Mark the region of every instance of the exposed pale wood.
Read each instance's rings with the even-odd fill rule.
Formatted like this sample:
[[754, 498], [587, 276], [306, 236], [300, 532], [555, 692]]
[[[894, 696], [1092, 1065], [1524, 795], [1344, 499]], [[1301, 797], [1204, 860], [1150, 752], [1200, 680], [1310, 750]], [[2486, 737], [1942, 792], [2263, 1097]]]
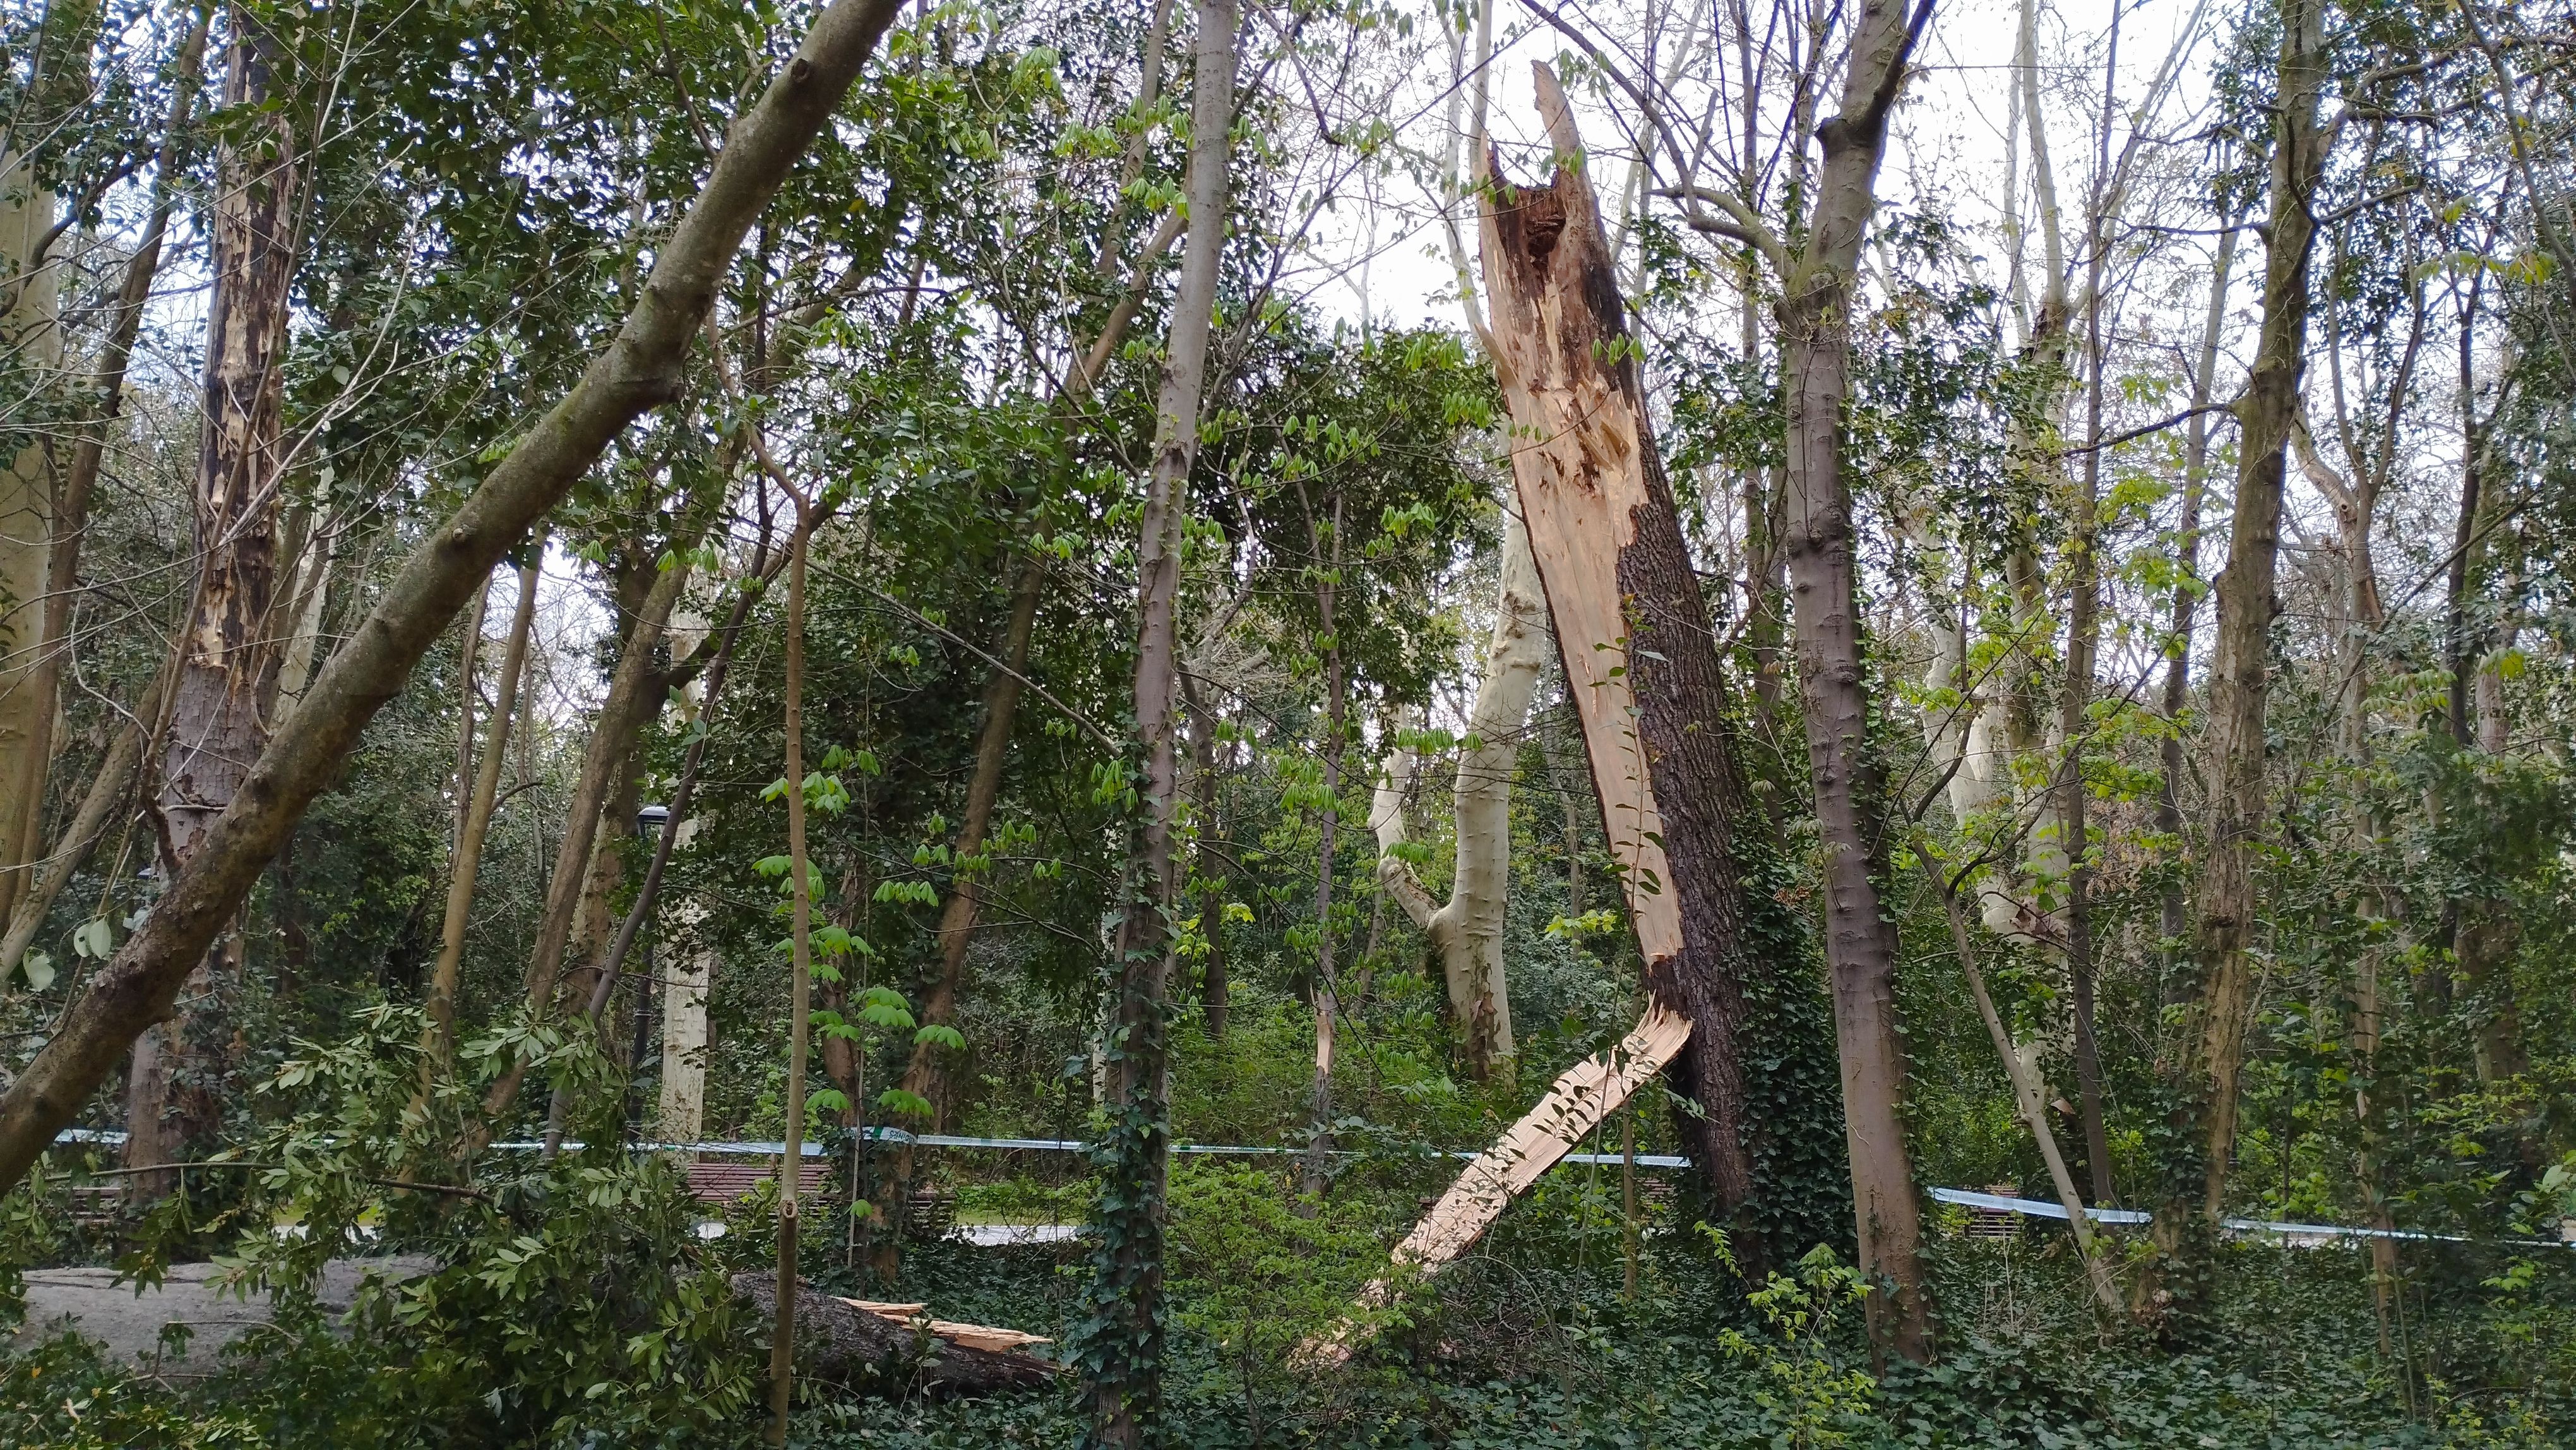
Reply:
[[1657, 1004], [1612, 1053], [1588, 1058], [1563, 1073], [1536, 1107], [1468, 1167], [1392, 1255], [1398, 1262], [1432, 1270], [1457, 1258], [1487, 1230], [1511, 1200], [1534, 1183], [1677, 1056], [1690, 1037], [1691, 1023], [1676, 1013]]
[[[1022, 1349], [1030, 1345], [1054, 1343], [1051, 1338], [1012, 1329], [930, 1318], [925, 1323], [931, 1333], [945, 1340], [971, 1348], [999, 1353]], [[923, 1320], [927, 1310], [926, 1303], [903, 1303], [844, 1298], [840, 1302], [890, 1321], [909, 1325]]]

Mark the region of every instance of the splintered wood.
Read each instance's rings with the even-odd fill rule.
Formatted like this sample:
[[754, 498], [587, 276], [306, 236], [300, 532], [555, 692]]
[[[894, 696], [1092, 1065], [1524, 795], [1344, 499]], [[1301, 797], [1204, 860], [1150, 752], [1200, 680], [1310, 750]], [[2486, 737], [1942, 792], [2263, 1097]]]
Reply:
[[[926, 1326], [933, 1335], [964, 1347], [998, 1353], [1016, 1351], [1031, 1345], [1053, 1343], [1049, 1338], [1017, 1330], [926, 1318]], [[842, 1297], [840, 1302], [883, 1319], [908, 1326], [925, 1321], [926, 1304], [866, 1300]]]
[[1668, 1064], [1690, 1037], [1690, 1022], [1659, 1004], [1650, 1011], [1612, 1054], [1585, 1059], [1560, 1076], [1540, 1103], [1470, 1165], [1394, 1253], [1395, 1260], [1429, 1270], [1450, 1262], [1481, 1237], [1516, 1195], [1527, 1189]]
[[[1490, 1228], [1515, 1196], [1529, 1187], [1673, 1060], [1690, 1038], [1691, 1024], [1678, 1014], [1656, 1004], [1612, 1053], [1586, 1059], [1560, 1075], [1541, 1102], [1490, 1148], [1473, 1161], [1391, 1256], [1397, 1262], [1428, 1274], [1455, 1260]], [[1296, 1359], [1309, 1367], [1328, 1367], [1346, 1362], [1365, 1333], [1348, 1319], [1327, 1336], [1308, 1341], [1298, 1349]], [[1361, 1291], [1362, 1304], [1383, 1307], [1392, 1291], [1391, 1280], [1379, 1279]]]

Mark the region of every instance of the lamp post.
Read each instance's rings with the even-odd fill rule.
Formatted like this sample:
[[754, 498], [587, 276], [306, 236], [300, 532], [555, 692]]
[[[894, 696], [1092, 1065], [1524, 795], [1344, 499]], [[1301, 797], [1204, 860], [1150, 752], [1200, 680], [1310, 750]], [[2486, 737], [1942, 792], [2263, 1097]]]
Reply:
[[[642, 1138], [642, 1107], [639, 1089], [648, 1042], [647, 1027], [650, 1020], [656, 974], [654, 934], [648, 925], [642, 933], [642, 958], [635, 1000], [625, 1111], [631, 1141]], [[650, 851], [669, 819], [669, 808], [659, 804], [648, 804], [637, 809], [636, 831]]]

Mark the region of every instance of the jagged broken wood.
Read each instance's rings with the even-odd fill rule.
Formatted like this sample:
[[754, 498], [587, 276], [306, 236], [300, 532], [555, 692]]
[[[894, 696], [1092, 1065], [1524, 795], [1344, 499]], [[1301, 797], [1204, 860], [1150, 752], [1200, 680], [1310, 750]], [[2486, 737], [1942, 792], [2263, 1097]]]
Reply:
[[[799, 1284], [795, 1304], [795, 1350], [798, 1379], [864, 1391], [949, 1398], [1048, 1388], [1057, 1383], [1063, 1367], [1015, 1349], [988, 1349], [943, 1334], [935, 1327], [863, 1310], [854, 1302]], [[732, 1294], [752, 1318], [766, 1322], [775, 1318], [777, 1287], [775, 1272], [766, 1269], [738, 1272], [728, 1280]]]
[[1020, 1350], [1032, 1345], [1053, 1343], [1053, 1339], [1023, 1331], [926, 1317], [926, 1302], [887, 1302], [843, 1297], [840, 1302], [894, 1323], [910, 1326], [918, 1322], [939, 1338], [974, 1349], [998, 1353]]
[[1537, 1106], [1467, 1168], [1392, 1255], [1398, 1263], [1428, 1269], [1453, 1261], [1479, 1238], [1515, 1196], [1524, 1191], [1656, 1075], [1680, 1052], [1692, 1033], [1689, 1021], [1658, 1003], [1612, 1053], [1587, 1058], [1562, 1074]]

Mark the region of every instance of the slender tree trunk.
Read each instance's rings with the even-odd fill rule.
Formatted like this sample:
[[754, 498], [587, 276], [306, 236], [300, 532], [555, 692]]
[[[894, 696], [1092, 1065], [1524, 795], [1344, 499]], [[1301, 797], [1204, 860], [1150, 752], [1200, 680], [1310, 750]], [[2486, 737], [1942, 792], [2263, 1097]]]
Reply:
[[[2086, 245], [2085, 451], [2075, 503], [2070, 565], [2068, 643], [2061, 693], [2059, 732], [2062, 742], [2057, 809], [2061, 845], [2067, 857], [2066, 945], [2081, 1118], [2094, 1201], [2105, 1206], [2118, 1202], [2105, 1121], [2099, 1049], [2096, 1034], [2095, 967], [2090, 895], [2092, 881], [2086, 814], [2090, 794], [2084, 769], [2099, 630], [2098, 517], [2103, 436], [2105, 353], [2103, 300], [2111, 178], [2110, 135], [2115, 116], [2120, 31], [2116, 12], [2110, 30], [2096, 143], [2095, 182], [2088, 214]], [[2096, 1275], [2096, 1289], [2108, 1288], [2107, 1273]]]
[[1113, 1450], [1138, 1450], [1159, 1436], [1164, 1345], [1161, 1298], [1169, 1133], [1165, 1099], [1165, 1017], [1171, 946], [1168, 922], [1178, 898], [1175, 847], [1179, 787], [1175, 737], [1179, 568], [1227, 208], [1238, 11], [1236, 0], [1196, 0], [1197, 34], [1191, 117], [1187, 236], [1158, 395], [1154, 447], [1140, 523], [1138, 643], [1133, 693], [1139, 776], [1110, 992], [1103, 1132], [1093, 1155], [1105, 1185], [1095, 1215], [1103, 1233], [1085, 1303], [1087, 1323], [1076, 1346], [1092, 1440]]
[[[2226, 218], [2218, 240], [2197, 363], [2192, 376], [2191, 407], [2206, 409], [2212, 400], [2237, 237], [2233, 214]], [[2197, 410], [2187, 425], [2181, 510], [2176, 529], [2179, 577], [2187, 585], [2198, 580], [2201, 512], [2208, 471], [2209, 421]], [[2190, 587], [2177, 587], [2172, 601], [2160, 709], [2168, 724], [2178, 726], [2189, 700], [2191, 651], [2196, 621], [2197, 591]], [[2160, 748], [2160, 775], [2155, 814], [2158, 833], [2180, 843], [2184, 827], [2180, 788], [2185, 762], [2181, 730], [2169, 729]], [[2170, 872], [2159, 892], [2160, 932], [2166, 943], [2180, 944], [2189, 930], [2182, 871]]]
[[[206, 332], [205, 421], [193, 498], [201, 566], [177, 679], [158, 797], [165, 881], [193, 860], [214, 822], [240, 792], [268, 739], [279, 657], [273, 624], [282, 440], [283, 375], [296, 251], [297, 141], [284, 108], [262, 113], [260, 138], [227, 145], [218, 154], [211, 230], [213, 287]], [[178, 1018], [147, 1033], [137, 1046], [129, 1081], [126, 1163], [133, 1168], [172, 1164], [218, 1121], [230, 1056], [221, 1040], [240, 953], [237, 941], [200, 958]], [[225, 100], [229, 107], [265, 106], [277, 42], [245, 12], [235, 8]], [[131, 1180], [136, 1196], [156, 1199], [177, 1185], [176, 1173], [145, 1173]]]
[[2013, 1088], [2016, 1107], [2041, 1154], [2060, 1204], [2067, 1212], [2070, 1230], [2089, 1285], [2102, 1309], [2115, 1317], [2126, 1309], [2049, 1120], [2047, 1085], [2038, 1068], [2036, 1048], [2011, 1030], [1996, 1007], [1975, 956], [1965, 917], [1956, 893], [1938, 867], [1927, 861], [1927, 870], [1941, 898], [1949, 924], [1955, 952], [1979, 1012]]
[[[1464, 1038], [1469, 1071], [1479, 1082], [1510, 1074], [1515, 1049], [1502, 950], [1510, 880], [1510, 800], [1520, 741], [1550, 643], [1544, 593], [1517, 502], [1506, 510], [1495, 617], [1482, 675], [1467, 723], [1473, 747], [1462, 749], [1454, 787], [1455, 869], [1449, 899], [1436, 909], [1412, 868], [1392, 852], [1405, 838], [1403, 803], [1413, 771], [1412, 753], [1405, 749], [1392, 756], [1372, 814], [1381, 849], [1380, 882], [1440, 954], [1450, 1007]], [[1580, 893], [1574, 810], [1567, 800], [1569, 892]]]
[[1220, 774], [1214, 713], [1200, 697], [1189, 675], [1183, 675], [1182, 684], [1189, 720], [1197, 848], [1197, 861], [1191, 873], [1197, 889], [1196, 904], [1206, 949], [1201, 995], [1206, 1031], [1211, 1040], [1221, 1042], [1227, 1032], [1230, 990], [1223, 918], [1224, 886], [1219, 799]]
[[[532, 1024], [551, 1017], [561, 969], [576, 917], [588, 894], [601, 844], [601, 825], [625, 776], [638, 739], [664, 701], [655, 688], [654, 649], [690, 573], [685, 558], [656, 577], [629, 630], [589, 742], [549, 878], [545, 908], [526, 973], [527, 1013]], [[473, 1148], [498, 1129], [516, 1098], [528, 1067], [525, 1058], [513, 1061], [485, 1094], [482, 1126], [469, 1135]]]
[[[1316, 590], [1326, 696], [1326, 736], [1322, 759], [1323, 799], [1320, 812], [1316, 907], [1318, 932], [1315, 989], [1315, 1060], [1309, 1103], [1309, 1142], [1303, 1165], [1302, 1188], [1306, 1199], [1319, 1199], [1330, 1184], [1332, 1102], [1337, 1020], [1340, 1011], [1333, 904], [1337, 858], [1337, 834], [1347, 721], [1347, 687], [1337, 633], [1336, 591], [1341, 565], [1342, 502], [1338, 494], [1333, 501], [1328, 563]], [[1310, 543], [1315, 530], [1309, 510]]]
[[1919, 1210], [1901, 1109], [1907, 1068], [1894, 997], [1896, 934], [1881, 901], [1884, 770], [1869, 742], [1871, 704], [1858, 605], [1851, 499], [1841, 464], [1841, 417], [1849, 389], [1850, 315], [1858, 254], [1870, 214], [1887, 122], [1928, 3], [1909, 20], [1899, 0], [1867, 0], [1855, 32], [1840, 113], [1818, 129], [1824, 153], [1813, 228], [1783, 287], [1778, 316], [1783, 345], [1789, 491], [1787, 559], [1816, 813], [1825, 854], [1825, 918], [1862, 1270], [1874, 1287], [1865, 1306], [1875, 1353], [1922, 1361], [1931, 1351], [1920, 1254]]
[[519, 588], [495, 693], [492, 716], [477, 767], [473, 771], [451, 866], [451, 877], [442, 926], [441, 945], [426, 996], [423, 1084], [452, 1068], [456, 1046], [455, 1005], [463, 952], [477, 886], [482, 852], [495, 808], [529, 645], [543, 564], [544, 537], [541, 531], [530, 543], [527, 560], [519, 567]]
[[162, 680], [156, 673], [128, 721], [114, 737], [72, 819], [51, 855], [43, 860], [35, 887], [18, 901], [0, 938], [0, 983], [18, 970], [54, 903], [131, 797], [133, 783], [147, 731], [160, 714]]
[[[51, 671], [44, 668], [56, 639], [44, 627], [52, 611], [47, 593], [50, 546], [58, 528], [54, 446], [39, 433], [0, 466], [0, 919], [5, 919], [33, 881], [41, 837], [52, 717], [57, 706]], [[0, 351], [34, 374], [50, 374], [59, 367], [61, 275], [53, 266], [39, 264], [36, 253], [54, 224], [58, 200], [35, 182], [34, 163], [27, 157], [0, 156]]]
[[2282, 25], [2263, 315], [2256, 357], [2245, 397], [2237, 406], [2242, 436], [2228, 567], [2216, 587], [2217, 629], [2205, 744], [2210, 791], [2195, 940], [2197, 976], [2165, 1074], [2174, 1109], [2153, 1226], [2157, 1255], [2140, 1276], [2141, 1306], [2192, 1322], [2207, 1301], [2210, 1264], [2235, 1135], [2238, 1075], [2252, 1001], [2250, 962], [2256, 923], [2255, 865], [2266, 817], [2265, 714], [2285, 453], [2300, 404], [2314, 221], [2311, 206], [2330, 136], [2317, 122], [2326, 69], [2322, 8], [2317, 0], [2279, 0]]
[[[1614, 856], [1620, 861], [1653, 1003], [1689, 1021], [1679, 1085], [1705, 1112], [1679, 1124], [1721, 1205], [1732, 1214], [1755, 1190], [1743, 1063], [1744, 985], [1782, 970], [1746, 933], [1753, 916], [1737, 823], [1747, 818], [1725, 690], [1707, 612], [1654, 439], [1597, 207], [1586, 177], [1573, 166], [1582, 143], [1552, 72], [1536, 69], [1539, 103], [1560, 167], [1548, 188], [1520, 188], [1501, 181], [1492, 155], [1485, 157], [1484, 270], [1492, 317], [1492, 351], [1517, 438], [1512, 460], [1518, 495]], [[1748, 1263], [1762, 1264], [1764, 1245], [1739, 1234]]]
[[799, 525], [790, 545], [785, 652], [784, 719], [786, 792], [792, 904], [790, 1038], [783, 1149], [777, 1209], [777, 1304], [771, 1343], [769, 1444], [785, 1444], [791, 1405], [794, 1343], [794, 1305], [797, 1298], [800, 1190], [809, 1032], [811, 879], [806, 836], [802, 703], [807, 561], [810, 527], [818, 521], [798, 498]]

